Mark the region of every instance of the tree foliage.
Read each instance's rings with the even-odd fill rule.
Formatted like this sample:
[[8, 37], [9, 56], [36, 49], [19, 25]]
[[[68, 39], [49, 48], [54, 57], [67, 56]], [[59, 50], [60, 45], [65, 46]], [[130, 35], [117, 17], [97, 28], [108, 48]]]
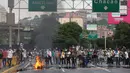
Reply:
[[118, 47], [127, 46], [125, 47], [130, 47], [129, 44], [130, 46], [130, 32], [129, 34], [130, 30], [130, 24], [123, 22], [120, 23], [120, 24], [116, 26], [115, 34], [114, 38], [115, 42]]
[[[67, 22], [69, 23], [65, 23], [60, 26], [57, 36], [54, 42], [58, 44], [57, 46], [62, 47], [64, 46], [65, 47], [69, 47], [73, 45], [77, 45], [79, 42], [80, 35], [82, 32], [82, 28], [75, 22]], [[61, 46], [61, 45], [62, 45], [63, 46]]]

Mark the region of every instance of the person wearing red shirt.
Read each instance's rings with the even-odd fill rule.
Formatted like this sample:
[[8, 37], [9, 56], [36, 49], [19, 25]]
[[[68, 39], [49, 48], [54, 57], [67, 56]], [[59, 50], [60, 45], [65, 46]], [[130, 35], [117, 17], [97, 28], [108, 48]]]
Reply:
[[3, 57], [2, 61], [3, 63], [3, 67], [6, 67], [7, 57], [8, 53], [7, 50], [4, 49], [3, 53]]

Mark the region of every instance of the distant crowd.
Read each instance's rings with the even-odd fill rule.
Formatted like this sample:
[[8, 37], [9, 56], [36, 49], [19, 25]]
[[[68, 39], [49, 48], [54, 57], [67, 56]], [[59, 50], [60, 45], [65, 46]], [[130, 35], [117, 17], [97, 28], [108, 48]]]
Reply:
[[24, 61], [27, 56], [27, 53], [25, 49], [15, 49], [9, 48], [11, 49], [0, 49], [0, 69], [6, 67], [13, 67], [11, 66], [19, 64]]
[[[114, 49], [115, 50], [109, 49], [105, 50], [99, 49], [85, 49], [77, 47], [75, 48], [69, 47], [71, 48], [63, 49], [44, 49], [43, 51], [36, 48], [35, 48], [29, 52], [27, 52], [27, 50], [22, 48], [18, 49], [1, 49], [0, 52], [0, 68], [9, 67], [22, 63], [23, 63], [27, 60], [30, 59], [28, 60], [33, 61], [31, 60], [36, 58], [34, 57], [38, 55], [42, 57], [41, 58], [45, 61], [46, 67], [50, 65], [57, 65], [71, 67], [88, 67], [88, 64], [91, 64], [95, 66], [103, 66], [103, 64], [107, 64], [109, 66], [121, 66], [130, 67], [130, 50], [125, 49], [123, 50], [122, 50], [118, 48]], [[15, 62], [16, 63], [14, 65], [13, 62]], [[32, 57], [31, 58], [31, 59], [28, 58]], [[15, 58], [15, 61], [14, 60]]]
[[78, 50], [75, 48], [70, 48], [68, 49], [63, 49], [65, 50], [61, 49], [63, 50], [59, 49], [52, 49], [54, 50], [48, 49], [46, 50], [44, 56], [45, 62], [47, 66], [50, 65], [57, 64], [62, 66], [63, 65], [67, 65], [68, 67], [72, 66], [70, 67], [87, 67], [89, 63], [90, 63], [96, 66], [102, 66], [104, 62], [105, 63], [109, 66], [113, 66], [113, 65], [117, 66], [121, 66], [122, 65], [126, 67], [130, 66], [130, 50], [121, 50], [117, 48], [114, 50], [110, 49], [106, 50], [99, 49], [101, 50], [87, 49], [78, 49]]

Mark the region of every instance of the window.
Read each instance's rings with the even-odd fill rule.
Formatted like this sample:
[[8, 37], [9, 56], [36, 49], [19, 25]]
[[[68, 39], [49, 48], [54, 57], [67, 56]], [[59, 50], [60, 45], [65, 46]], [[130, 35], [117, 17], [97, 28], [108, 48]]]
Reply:
[[121, 0], [121, 5], [127, 5], [127, 0]]

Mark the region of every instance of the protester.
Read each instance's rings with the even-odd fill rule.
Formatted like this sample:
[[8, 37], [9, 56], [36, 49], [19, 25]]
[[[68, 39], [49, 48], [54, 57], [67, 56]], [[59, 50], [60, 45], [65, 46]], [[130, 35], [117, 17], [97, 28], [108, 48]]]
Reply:
[[127, 50], [125, 52], [125, 64], [128, 68], [129, 60], [129, 56]]
[[6, 49], [4, 49], [3, 52], [3, 57], [2, 61], [3, 63], [3, 67], [6, 67], [6, 65], [8, 53]]
[[120, 57], [119, 59], [120, 55], [119, 49], [117, 49], [116, 48], [115, 53], [116, 65], [117, 66], [121, 65], [120, 64]]
[[0, 50], [0, 70], [2, 67], [2, 62], [3, 54], [1, 48]]
[[12, 61], [13, 53], [14, 53], [12, 49], [9, 49], [8, 52], [8, 64], [10, 68], [12, 65]]
[[23, 61], [24, 63], [27, 57], [27, 53], [25, 49], [24, 48], [22, 53], [23, 57]]

